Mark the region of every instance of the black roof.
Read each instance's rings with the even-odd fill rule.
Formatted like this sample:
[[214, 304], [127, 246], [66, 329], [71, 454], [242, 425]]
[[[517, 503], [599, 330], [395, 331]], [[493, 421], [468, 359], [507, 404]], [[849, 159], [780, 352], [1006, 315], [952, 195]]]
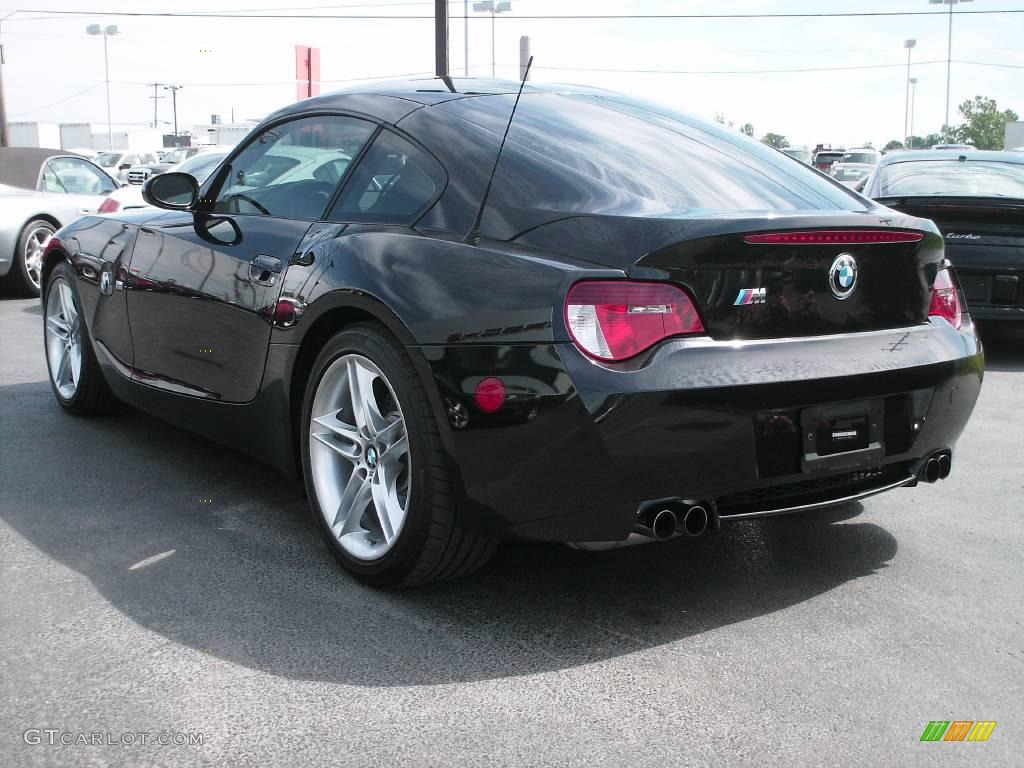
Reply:
[[[454, 100], [482, 96], [516, 94], [521, 84], [517, 81], [486, 78], [439, 78], [435, 77], [365, 83], [300, 101], [282, 108], [269, 117], [275, 118], [323, 109], [340, 109], [357, 111], [393, 123], [417, 109]], [[604, 90], [587, 86], [536, 84], [527, 82], [523, 93], [608, 93]]]
[[38, 148], [9, 147], [0, 149], [0, 183], [16, 187], [35, 190], [37, 186], [42, 165], [50, 158], [56, 156], [81, 157], [74, 153], [58, 149]]

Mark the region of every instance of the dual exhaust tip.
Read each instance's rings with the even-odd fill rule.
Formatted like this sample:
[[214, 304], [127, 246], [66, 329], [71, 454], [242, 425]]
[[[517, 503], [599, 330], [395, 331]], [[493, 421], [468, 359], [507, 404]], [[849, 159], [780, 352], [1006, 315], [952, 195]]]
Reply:
[[951, 471], [951, 455], [948, 453], [940, 453], [932, 456], [925, 460], [919, 471], [919, 479], [924, 482], [931, 484], [948, 477]]
[[637, 532], [659, 540], [666, 540], [678, 534], [693, 537], [698, 537], [706, 531], [710, 519], [706, 508], [700, 504], [683, 505], [678, 508], [668, 507], [654, 510], [646, 515], [646, 519], [636, 525]]

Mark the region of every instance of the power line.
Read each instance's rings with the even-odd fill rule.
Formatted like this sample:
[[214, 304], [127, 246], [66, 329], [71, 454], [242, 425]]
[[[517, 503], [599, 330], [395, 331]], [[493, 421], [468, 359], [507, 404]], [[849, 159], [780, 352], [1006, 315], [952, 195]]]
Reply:
[[12, 117], [18, 117], [59, 105], [76, 98], [105, 84], [101, 82], [92, 85], [74, 94], [54, 102], [17, 113], [10, 116]]
[[[809, 12], [795, 13], [675, 14], [514, 14], [507, 19], [528, 20], [700, 20], [759, 20], [782, 19], [910, 17], [933, 16], [945, 17], [948, 13], [943, 10], [933, 11], [916, 11]], [[28, 9], [14, 9], [15, 13], [33, 13], [45, 15], [180, 18], [268, 19], [411, 20], [433, 20], [433, 14], [396, 14], [392, 15], [372, 14], [288, 14], [168, 11], [54, 10]], [[971, 9], [958, 11], [957, 16], [1008, 14], [1024, 14], [1024, 9]], [[483, 16], [471, 18], [475, 20], [490, 19]]]

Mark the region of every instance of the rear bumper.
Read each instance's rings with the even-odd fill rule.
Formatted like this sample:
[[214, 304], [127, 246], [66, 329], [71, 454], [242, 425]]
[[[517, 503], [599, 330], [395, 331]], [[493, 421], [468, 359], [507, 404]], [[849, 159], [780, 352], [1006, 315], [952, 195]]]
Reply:
[[[639, 507], [658, 499], [694, 498], [714, 503], [723, 519], [809, 508], [912, 483], [922, 459], [938, 450], [953, 448], [975, 404], [983, 375], [983, 353], [970, 321], [958, 332], [942, 320], [913, 328], [837, 336], [733, 343], [681, 339], [662, 344], [645, 360], [617, 366], [596, 365], [570, 344], [536, 345], [423, 347], [446, 408], [451, 450], [462, 477], [463, 503], [484, 526], [509, 536], [562, 541], [613, 541], [627, 538]], [[808, 470], [805, 466], [800, 413], [812, 406], [870, 400], [881, 409], [884, 451], [865, 463]], [[477, 382], [490, 375], [503, 378], [510, 396], [504, 408], [495, 415], [481, 414], [471, 399]]]

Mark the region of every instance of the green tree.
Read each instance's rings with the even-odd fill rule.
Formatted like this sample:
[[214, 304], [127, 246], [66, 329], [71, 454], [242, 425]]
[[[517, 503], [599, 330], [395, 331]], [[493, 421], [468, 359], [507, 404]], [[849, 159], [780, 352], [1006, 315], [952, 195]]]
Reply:
[[904, 145], [903, 142], [893, 139], [895, 140], [891, 140], [884, 146], [883, 151], [888, 152], [894, 150], [900, 149], [904, 149]]
[[973, 100], [965, 100], [958, 109], [965, 122], [951, 129], [950, 134], [951, 140], [961, 143], [969, 143], [980, 149], [1000, 150], [1004, 148], [1005, 130], [1006, 123], [1018, 120], [1018, 115], [1010, 109], [1000, 111], [995, 100], [977, 95]]
[[753, 125], [751, 123], [747, 123], [742, 126], [741, 131], [745, 134], [750, 137], [754, 137], [754, 133], [755, 133]]
[[788, 141], [784, 135], [770, 132], [764, 135], [761, 139], [762, 142], [777, 149], [780, 149], [789, 145]]

